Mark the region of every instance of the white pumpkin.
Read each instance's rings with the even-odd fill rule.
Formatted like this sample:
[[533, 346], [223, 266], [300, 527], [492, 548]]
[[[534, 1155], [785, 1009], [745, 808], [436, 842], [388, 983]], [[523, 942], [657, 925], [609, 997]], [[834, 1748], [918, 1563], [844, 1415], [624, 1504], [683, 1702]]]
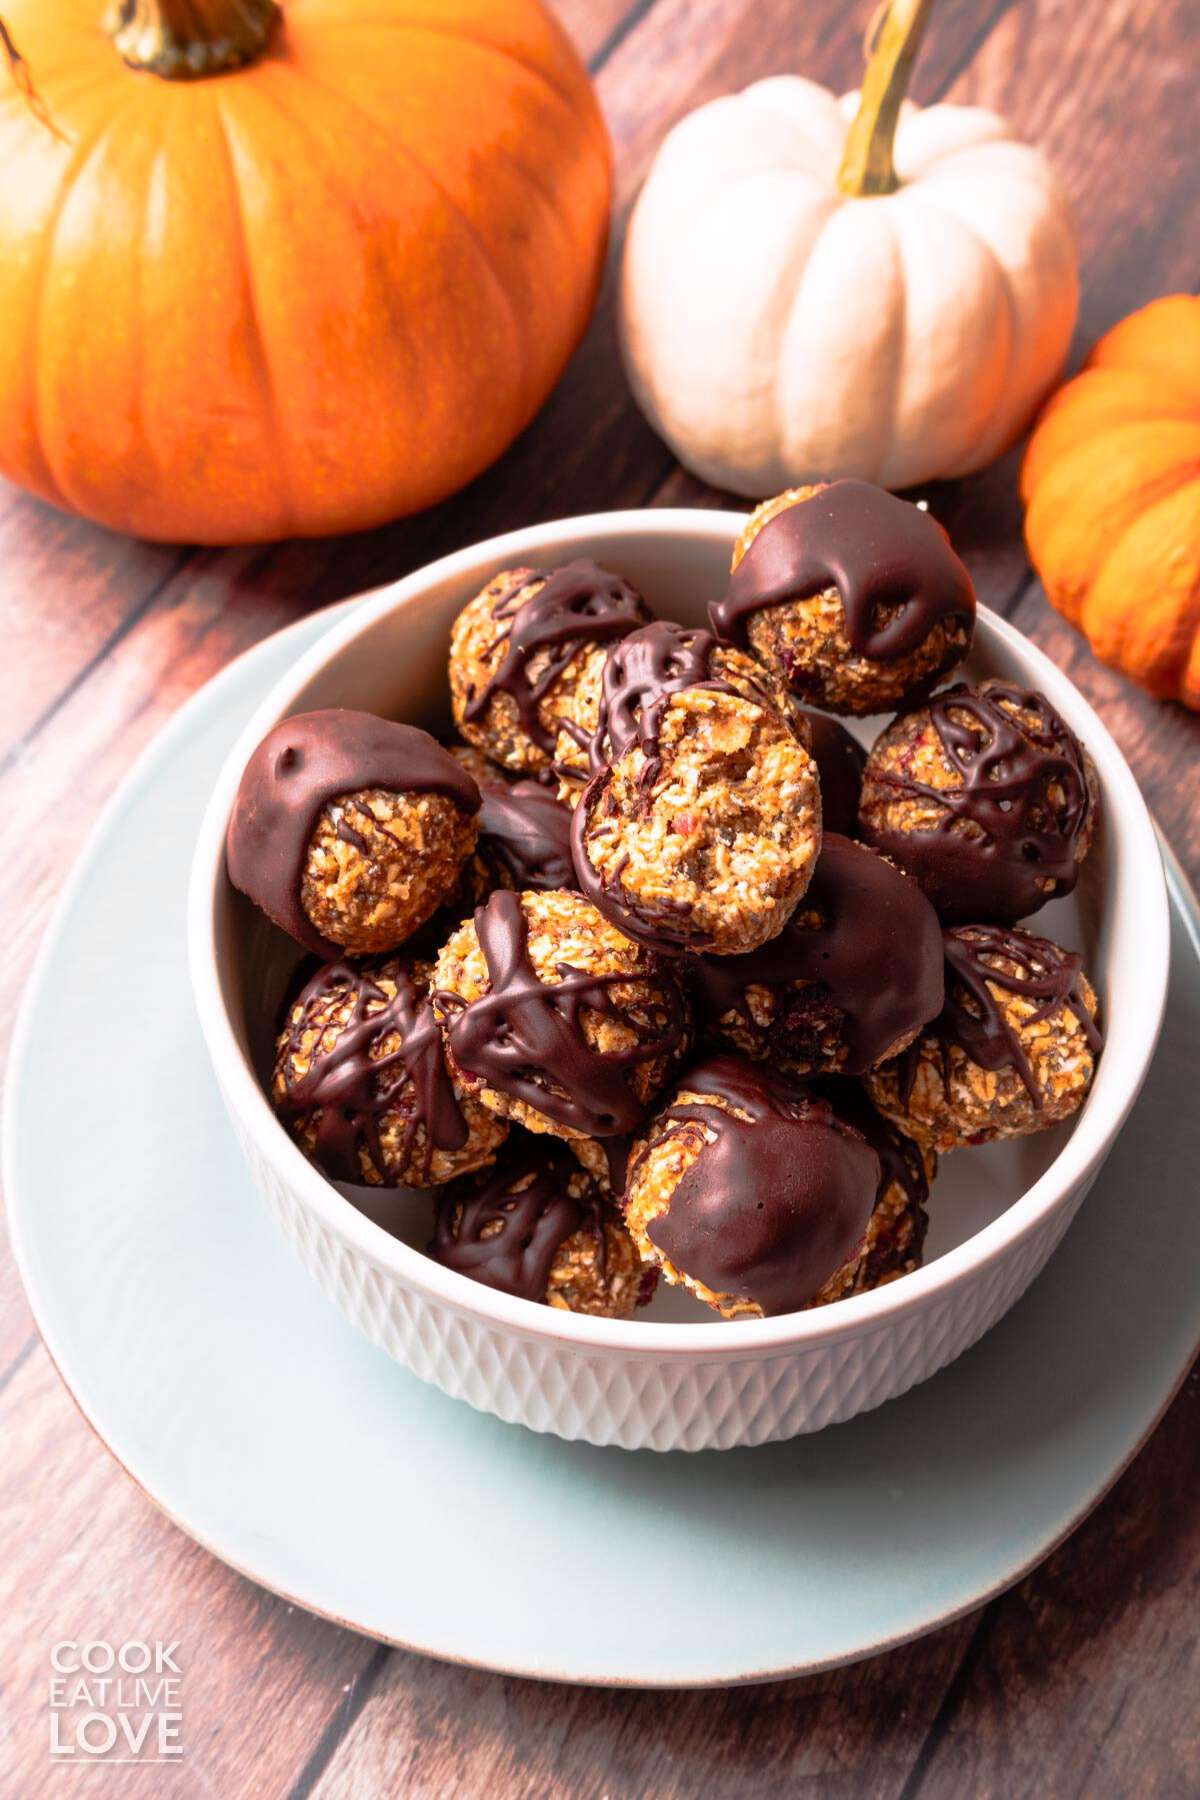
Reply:
[[820, 477], [856, 476], [895, 489], [978, 470], [1015, 441], [1062, 369], [1079, 302], [1076, 249], [1068, 202], [1044, 156], [1013, 139], [1003, 119], [978, 107], [893, 105], [885, 152], [894, 155], [894, 192], [848, 192], [844, 152], [860, 102], [798, 77], [780, 76], [703, 106], [674, 127], [659, 151], [632, 217], [624, 260], [621, 302], [623, 349], [633, 389], [651, 422], [687, 467], [714, 485], [757, 496]]

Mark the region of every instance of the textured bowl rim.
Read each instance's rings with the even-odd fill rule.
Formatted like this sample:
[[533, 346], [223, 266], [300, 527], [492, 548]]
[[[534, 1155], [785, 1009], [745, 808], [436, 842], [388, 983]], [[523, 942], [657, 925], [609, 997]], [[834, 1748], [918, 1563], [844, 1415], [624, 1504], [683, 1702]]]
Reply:
[[[559, 541], [609, 535], [731, 544], [747, 517], [741, 512], [682, 508], [626, 510], [570, 517], [508, 532], [463, 548], [369, 594], [295, 662], [256, 708], [222, 767], [205, 812], [195, 848], [188, 898], [188, 949], [192, 986], [203, 1035], [227, 1104], [267, 1166], [324, 1226], [356, 1253], [425, 1299], [518, 1335], [585, 1352], [611, 1351], [639, 1357], [738, 1359], [775, 1351], [810, 1352], [837, 1340], [862, 1336], [929, 1306], [997, 1263], [1052, 1216], [1098, 1170], [1136, 1099], [1156, 1044], [1165, 1008], [1169, 968], [1169, 901], [1154, 826], [1131, 771], [1103, 722], [1062, 670], [1012, 625], [981, 604], [978, 629], [1004, 653], [1030, 665], [1035, 680], [1087, 745], [1097, 768], [1106, 828], [1112, 834], [1121, 879], [1114, 897], [1113, 953], [1137, 964], [1142, 1005], [1106, 1050], [1092, 1092], [1053, 1163], [997, 1219], [932, 1263], [886, 1286], [813, 1311], [716, 1324], [655, 1323], [597, 1318], [539, 1305], [473, 1282], [395, 1238], [357, 1209], [311, 1165], [278, 1122], [240, 1044], [224, 1003], [217, 959], [216, 906], [225, 886], [224, 831], [244, 763], [267, 730], [292, 710], [297, 696], [343, 650], [389, 612], [419, 607], [426, 593], [447, 581], [470, 576], [482, 560], [501, 568], [511, 560], [537, 559]], [[1108, 1111], [1105, 1119], [1095, 1101], [1103, 1095]]]

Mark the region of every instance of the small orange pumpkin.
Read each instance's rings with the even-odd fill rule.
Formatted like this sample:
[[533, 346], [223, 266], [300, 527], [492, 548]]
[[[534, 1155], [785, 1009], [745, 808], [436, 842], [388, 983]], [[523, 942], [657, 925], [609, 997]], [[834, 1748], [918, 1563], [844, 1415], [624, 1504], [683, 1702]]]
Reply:
[[1200, 710], [1200, 297], [1177, 295], [1160, 299], [1123, 320], [1095, 345], [1081, 373], [1054, 396], [1032, 433], [1020, 475], [1028, 550], [1053, 605], [1085, 634], [1095, 654], [1154, 693]]
[[499, 455], [543, 403], [585, 327], [601, 273], [611, 192], [607, 133], [587, 76], [562, 31], [535, 0], [291, 0], [283, 10], [272, 0], [116, 0], [102, 24], [105, 0], [0, 0], [9, 51], [43, 111], [40, 120], [0, 59], [0, 473], [52, 501], [118, 529], [169, 540], [222, 543], [349, 531], [420, 509], [457, 489]]

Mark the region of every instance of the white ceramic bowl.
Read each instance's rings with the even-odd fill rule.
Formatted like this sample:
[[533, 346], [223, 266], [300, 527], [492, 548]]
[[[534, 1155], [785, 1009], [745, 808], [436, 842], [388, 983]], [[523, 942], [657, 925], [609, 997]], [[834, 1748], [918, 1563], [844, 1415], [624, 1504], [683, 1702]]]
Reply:
[[271, 1026], [297, 952], [228, 884], [223, 861], [224, 829], [243, 765], [264, 732], [289, 713], [332, 704], [363, 708], [437, 728], [447, 720], [447, 631], [457, 610], [496, 570], [517, 564], [548, 566], [585, 553], [629, 576], [663, 615], [698, 624], [708, 599], [722, 590], [741, 515], [697, 510], [596, 514], [514, 532], [450, 556], [368, 599], [305, 655], [248, 722], [216, 785], [197, 843], [190, 898], [190, 957], [196, 1003], [217, 1078], [255, 1180], [278, 1222], [330, 1298], [376, 1343], [427, 1381], [505, 1419], [592, 1443], [663, 1449], [747, 1446], [818, 1429], [896, 1396], [953, 1360], [1001, 1317], [1038, 1273], [1064, 1233], [1124, 1122], [1148, 1067], [1162, 1019], [1168, 970], [1168, 906], [1155, 832], [1131, 773], [1101, 721], [1061, 672], [1010, 626], [983, 608], [968, 671], [974, 679], [997, 673], [1042, 689], [1092, 751], [1099, 774], [1104, 818], [1075, 895], [1038, 913], [1031, 928], [1080, 948], [1099, 992], [1107, 1040], [1091, 1094], [1076, 1120], [1032, 1138], [946, 1157], [933, 1194], [926, 1266], [889, 1286], [812, 1312], [725, 1324], [673, 1289], [633, 1323], [578, 1316], [491, 1291], [421, 1255], [431, 1218], [428, 1197], [335, 1187], [309, 1164], [271, 1113], [258, 1072], [270, 1068]]

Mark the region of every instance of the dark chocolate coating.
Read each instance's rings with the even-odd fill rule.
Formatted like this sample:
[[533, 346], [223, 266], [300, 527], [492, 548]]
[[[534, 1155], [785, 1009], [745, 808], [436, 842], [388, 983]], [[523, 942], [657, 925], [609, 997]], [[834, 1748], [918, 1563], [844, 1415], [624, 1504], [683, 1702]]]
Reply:
[[[790, 600], [807, 598], [835, 586], [841, 598], [847, 639], [859, 655], [878, 662], [894, 662], [918, 649], [938, 622], [958, 617], [969, 635], [976, 615], [972, 581], [941, 526], [925, 510], [861, 480], [839, 480], [775, 515], [760, 530], [732, 574], [724, 597], [709, 607], [713, 628], [724, 639], [744, 642], [750, 617], [764, 608]], [[894, 617], [877, 627], [874, 616], [879, 606], [899, 607]]]
[[863, 769], [866, 761], [866, 751], [854, 736], [836, 718], [814, 709], [796, 706], [796, 712], [808, 724], [810, 752], [817, 767], [820, 787], [823, 830], [852, 838], [858, 836], [858, 814]]
[[[937, 695], [927, 708], [947, 758], [960, 775], [957, 786], [940, 790], [888, 769], [871, 770], [870, 779], [893, 789], [935, 801], [945, 811], [935, 827], [912, 831], [875, 829], [864, 817], [860, 834], [912, 873], [947, 924], [985, 919], [1010, 924], [1074, 889], [1077, 877], [1076, 845], [1089, 820], [1092, 805], [1083, 751], [1078, 739], [1043, 695], [1008, 683], [990, 682], [985, 690], [960, 684]], [[1032, 726], [1017, 721], [997, 701], [1002, 698], [1035, 716]], [[1050, 786], [1061, 786], [1065, 803], [1054, 808], [1046, 794]], [[1050, 878], [1054, 887], [1044, 892], [1037, 883]]]
[[[1081, 958], [1050, 941], [1019, 930], [987, 924], [957, 927], [944, 933], [946, 1000], [942, 1011], [929, 1029], [929, 1036], [942, 1045], [943, 1055], [955, 1044], [974, 1062], [991, 1073], [1012, 1070], [1018, 1074], [1036, 1110], [1043, 1110], [1042, 1098], [1018, 1031], [1009, 1023], [988, 984], [1035, 1002], [1035, 1011], [1023, 1022], [1028, 1026], [1050, 1017], [1064, 1006], [1074, 1014], [1094, 1055], [1101, 1049], [1102, 1036], [1084, 1000], [1080, 984]], [[918, 1039], [899, 1059], [900, 1093], [906, 1105], [911, 1094], [923, 1039]], [[991, 959], [1000, 956], [1016, 965], [1017, 974], [995, 967]]]
[[475, 782], [454, 758], [423, 730], [367, 713], [340, 709], [323, 709], [285, 719], [268, 733], [248, 760], [231, 814], [226, 841], [226, 863], [230, 881], [297, 942], [324, 958], [340, 958], [342, 949], [321, 935], [302, 908], [300, 893], [305, 857], [322, 808], [335, 799], [374, 788], [394, 793], [440, 793], [469, 815], [480, 810], [480, 792]]
[[[644, 599], [628, 581], [588, 560], [580, 559], [541, 576], [538, 571], [523, 571], [492, 606], [492, 617], [508, 626], [503, 656], [491, 677], [469, 700], [463, 715], [467, 723], [480, 720], [497, 694], [506, 694], [513, 703], [523, 733], [544, 751], [553, 754], [556, 734], [546, 729], [539, 716], [540, 704], [574, 656], [585, 646], [615, 642], [651, 619]], [[545, 668], [532, 680], [528, 672], [531, 660], [541, 652], [549, 652]], [[540, 578], [544, 585], [532, 596], [521, 601], [521, 590]]]
[[571, 853], [571, 812], [545, 787], [536, 781], [522, 780], [512, 784], [499, 783], [482, 785], [482, 804], [479, 815], [479, 850], [506, 871], [517, 891], [553, 891], [577, 887]]
[[[841, 1073], [860, 1074], [886, 1056], [899, 1039], [933, 1020], [943, 1005], [943, 947], [937, 916], [916, 883], [866, 847], [831, 832], [825, 836], [813, 878], [793, 917], [776, 938], [747, 956], [701, 956], [688, 965], [701, 1015], [714, 1023], [732, 1010], [741, 1010], [750, 1022], [745, 990], [753, 984], [778, 991], [779, 1015], [768, 1031], [768, 1053], [781, 1059], [819, 1065], [822, 1033], [833, 1025], [848, 1051]], [[810, 929], [799, 921], [812, 910], [820, 914], [825, 924]], [[796, 992], [790, 986], [795, 980], [812, 984]]]
[[[600, 1254], [604, 1254], [603, 1217], [598, 1189], [566, 1148], [528, 1139], [511, 1149], [496, 1168], [449, 1184], [438, 1196], [434, 1234], [427, 1253], [441, 1264], [488, 1286], [533, 1302], [543, 1302], [554, 1257], [567, 1239], [585, 1227], [595, 1233]], [[568, 1192], [571, 1183], [583, 1190], [578, 1198]], [[488, 1233], [488, 1229], [499, 1221], [501, 1230]]]
[[812, 1083], [813, 1091], [828, 1102], [840, 1118], [860, 1134], [879, 1157], [880, 1175], [875, 1201], [877, 1206], [891, 1185], [899, 1185], [911, 1209], [923, 1208], [929, 1199], [929, 1182], [924, 1158], [918, 1145], [878, 1111], [859, 1082], [832, 1077]]
[[[435, 998], [445, 1014], [447, 1039], [457, 1065], [496, 1091], [524, 1102], [570, 1132], [600, 1138], [634, 1130], [649, 1110], [634, 1094], [629, 1078], [636, 1067], [676, 1052], [684, 1037], [685, 1012], [681, 995], [668, 972], [601, 975], [558, 964], [558, 981], [548, 986], [539, 979], [528, 954], [528, 927], [517, 893], [499, 888], [474, 914], [474, 924], [489, 973], [490, 991], [469, 1003], [453, 993], [441, 991]], [[629, 1049], [603, 1051], [588, 1044], [581, 1016], [590, 1010], [628, 1025], [638, 1039]], [[626, 1009], [613, 998], [614, 987], [652, 981], [658, 996]]]
[[[313, 1059], [305, 1076], [289, 1082], [284, 1096], [275, 1103], [281, 1117], [291, 1123], [313, 1118], [315, 1133], [313, 1159], [331, 1179], [362, 1183], [360, 1151], [365, 1149], [382, 1180], [387, 1183], [387, 1158], [379, 1132], [387, 1114], [407, 1107], [400, 1159], [407, 1165], [417, 1130], [424, 1126], [423, 1171], [428, 1172], [434, 1149], [457, 1150], [465, 1145], [469, 1135], [446, 1067], [441, 1034], [427, 996], [402, 966], [392, 967], [397, 994], [389, 999], [366, 965], [340, 961], [321, 967], [298, 995], [285, 1021], [286, 1036], [277, 1053], [276, 1068], [286, 1071], [288, 1059], [300, 1050], [309, 1006], [343, 989], [356, 993], [351, 1015], [331, 1048]], [[375, 1058], [370, 1053], [382, 1038], [395, 1031], [402, 1040], [399, 1047]], [[368, 1013], [369, 1004], [380, 1001], [379, 1009]]]
[[656, 1139], [696, 1123], [716, 1133], [677, 1184], [667, 1209], [648, 1224], [648, 1236], [676, 1268], [721, 1294], [755, 1302], [767, 1316], [804, 1308], [861, 1246], [879, 1186], [880, 1164], [876, 1152], [822, 1100], [780, 1074], [733, 1056], [716, 1056], [694, 1069], [681, 1084], [683, 1090], [728, 1101], [750, 1116], [742, 1119], [705, 1099], [672, 1104], [656, 1131]]

